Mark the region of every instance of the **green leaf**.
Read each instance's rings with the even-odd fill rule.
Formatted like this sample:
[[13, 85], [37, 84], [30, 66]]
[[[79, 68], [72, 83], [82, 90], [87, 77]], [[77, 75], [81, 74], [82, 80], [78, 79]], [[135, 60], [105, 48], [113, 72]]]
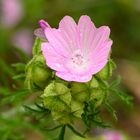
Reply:
[[110, 58], [109, 60], [110, 64], [110, 66], [112, 69], [112, 70], [116, 69], [117, 66], [116, 65], [114, 61], [112, 61], [114, 60]]
[[10, 92], [9, 95], [5, 96], [1, 101], [0, 104], [11, 103], [15, 102], [15, 103], [23, 101], [23, 99], [27, 97], [28, 95], [29, 97], [29, 91], [26, 89], [21, 89], [23, 90], [19, 90], [14, 92]]
[[113, 118], [117, 121], [117, 117], [116, 112], [112, 106], [110, 104], [108, 100], [107, 102], [106, 100], [105, 105], [108, 111], [112, 114]]
[[115, 80], [111, 83], [109, 88], [116, 88], [121, 82], [121, 77], [119, 75], [116, 80]]
[[81, 137], [84, 138], [85, 138], [85, 136], [79, 132], [78, 133], [78, 129], [77, 131], [72, 125], [67, 125], [70, 130], [72, 130], [72, 132], [76, 134], [76, 135]]
[[14, 75], [14, 71], [13, 70], [9, 65], [10, 64], [8, 64], [2, 59], [0, 59], [0, 66], [3, 73], [4, 74], [8, 75], [9, 76], [13, 76]]
[[97, 126], [95, 127], [107, 128], [111, 127], [110, 124], [106, 123], [107, 122], [99, 121], [94, 119], [93, 121], [92, 119], [93, 123]]
[[21, 79], [25, 78], [25, 74], [23, 73], [16, 75], [12, 77], [14, 80]]
[[133, 97], [128, 95], [125, 93], [121, 91], [115, 89], [111, 89], [112, 92], [116, 93], [117, 97], [118, 96], [129, 105], [132, 105], [133, 101]]
[[26, 112], [24, 112], [31, 116], [32, 115], [34, 117], [38, 120], [43, 118], [50, 114], [50, 111], [47, 109], [45, 108], [41, 109], [43, 108], [39, 108], [36, 106], [32, 106], [32, 107], [25, 105], [24, 106]]
[[41, 113], [42, 111], [43, 110], [38, 110], [33, 108], [26, 105], [24, 105], [25, 109], [30, 111], [33, 112], [37, 112]]
[[13, 66], [17, 72], [25, 72], [25, 66], [27, 66], [23, 63], [15, 63], [17, 64], [12, 64], [12, 68]]

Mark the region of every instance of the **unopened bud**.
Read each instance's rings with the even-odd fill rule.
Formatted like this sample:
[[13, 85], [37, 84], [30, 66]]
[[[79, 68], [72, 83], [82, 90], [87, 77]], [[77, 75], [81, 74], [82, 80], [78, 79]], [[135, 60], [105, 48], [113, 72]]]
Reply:
[[68, 111], [70, 108], [71, 99], [71, 95], [69, 90], [66, 86], [61, 83], [56, 83], [54, 82], [50, 84], [45, 88], [44, 93], [41, 97], [42, 97], [43, 102], [46, 107], [52, 111], [62, 112], [63, 111]]
[[25, 84], [28, 88], [29, 89], [31, 90], [36, 88], [37, 87], [41, 88], [42, 89], [46, 88], [45, 87], [48, 83], [51, 77], [51, 73], [52, 74], [50, 69], [47, 66], [45, 62], [45, 60], [43, 56], [42, 55], [42, 54], [38, 55], [37, 55], [27, 64], [26, 69], [26, 75]]
[[112, 75], [113, 70], [116, 68], [115, 62], [114, 64], [113, 60], [110, 59], [103, 69], [101, 71], [96, 74], [96, 76], [103, 80], [106, 80], [109, 79]]

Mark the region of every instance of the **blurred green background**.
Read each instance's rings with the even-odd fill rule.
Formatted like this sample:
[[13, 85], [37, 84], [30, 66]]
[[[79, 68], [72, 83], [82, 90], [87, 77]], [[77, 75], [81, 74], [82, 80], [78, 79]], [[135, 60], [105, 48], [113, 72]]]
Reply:
[[[108, 25], [111, 29], [111, 38], [113, 41], [112, 52], [112, 56], [117, 63], [118, 67], [115, 73], [117, 76], [118, 72], [122, 78], [122, 83], [121, 88], [127, 93], [134, 96], [134, 103], [133, 107], [128, 106], [118, 100], [114, 101], [114, 106], [117, 111], [118, 117], [118, 122], [113, 121], [111, 117], [108, 116], [108, 114], [104, 113], [104, 117], [113, 124], [113, 131], [119, 131], [133, 140], [140, 140], [140, 73], [140, 8], [140, 0], [1, 0], [0, 3], [0, 97], [1, 99], [9, 93], [15, 90], [15, 85], [17, 85], [11, 77], [15, 74], [15, 72], [10, 65], [17, 62], [28, 62], [32, 56], [31, 52], [33, 44], [35, 38], [34, 34], [34, 30], [39, 27], [38, 22], [41, 19], [45, 19], [53, 27], [57, 27], [60, 20], [66, 15], [71, 15], [77, 22], [81, 15], [87, 15], [91, 17], [97, 27], [104, 25]], [[39, 134], [31, 130], [26, 133], [26, 129], [23, 133], [27, 139], [42, 140], [42, 135], [44, 134], [39, 133]], [[13, 104], [6, 104], [2, 104], [0, 108], [0, 113], [10, 109]], [[101, 135], [103, 130], [93, 130], [90, 135], [92, 136], [100, 134]], [[1, 119], [0, 124], [4, 125]], [[4, 132], [1, 129], [0, 132]]]

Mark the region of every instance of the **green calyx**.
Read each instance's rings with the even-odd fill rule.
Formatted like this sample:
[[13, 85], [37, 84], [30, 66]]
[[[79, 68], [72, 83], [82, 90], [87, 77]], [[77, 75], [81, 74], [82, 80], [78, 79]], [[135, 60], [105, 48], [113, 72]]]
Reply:
[[70, 109], [71, 97], [70, 90], [64, 85], [60, 83], [56, 83], [54, 82], [50, 84], [45, 88], [44, 93], [41, 97], [43, 98], [43, 102], [46, 107], [49, 107], [47, 108], [53, 111], [57, 111], [61, 112], [64, 111], [68, 111]]

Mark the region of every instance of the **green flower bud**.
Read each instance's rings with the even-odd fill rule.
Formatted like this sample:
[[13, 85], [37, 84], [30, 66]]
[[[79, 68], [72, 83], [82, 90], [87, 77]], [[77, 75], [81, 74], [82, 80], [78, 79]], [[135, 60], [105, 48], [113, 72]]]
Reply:
[[96, 76], [103, 80], [105, 80], [109, 79], [112, 75], [113, 70], [117, 67], [116, 66], [114, 62], [113, 63], [113, 59], [112, 61], [110, 58], [108, 62], [102, 70], [96, 74]]
[[98, 107], [102, 104], [106, 97], [106, 91], [102, 90], [104, 89], [97, 88], [93, 88], [92, 90], [91, 88], [90, 100], [94, 102], [96, 108], [97, 107]]
[[42, 88], [40, 89], [46, 88], [44, 87], [48, 84], [52, 74], [50, 69], [47, 66], [44, 58], [42, 54], [38, 54], [40, 55], [37, 55], [27, 64], [26, 69], [26, 75], [25, 84], [28, 88], [29, 89], [31, 90], [36, 88], [37, 87]]
[[80, 102], [84, 102], [88, 100], [89, 98], [89, 94], [88, 87], [85, 83], [81, 83], [73, 82], [71, 84], [71, 92], [73, 99]]
[[50, 84], [45, 88], [44, 93], [41, 97], [42, 97], [44, 105], [49, 109], [52, 111], [63, 112], [61, 111], [66, 111], [70, 110], [71, 96], [69, 89], [64, 85], [61, 83], [56, 83], [54, 82]]
[[51, 70], [47, 67], [41, 64], [37, 63], [34, 65], [33, 64], [32, 71], [32, 77], [33, 83], [42, 88], [44, 88], [48, 82], [51, 77]]

